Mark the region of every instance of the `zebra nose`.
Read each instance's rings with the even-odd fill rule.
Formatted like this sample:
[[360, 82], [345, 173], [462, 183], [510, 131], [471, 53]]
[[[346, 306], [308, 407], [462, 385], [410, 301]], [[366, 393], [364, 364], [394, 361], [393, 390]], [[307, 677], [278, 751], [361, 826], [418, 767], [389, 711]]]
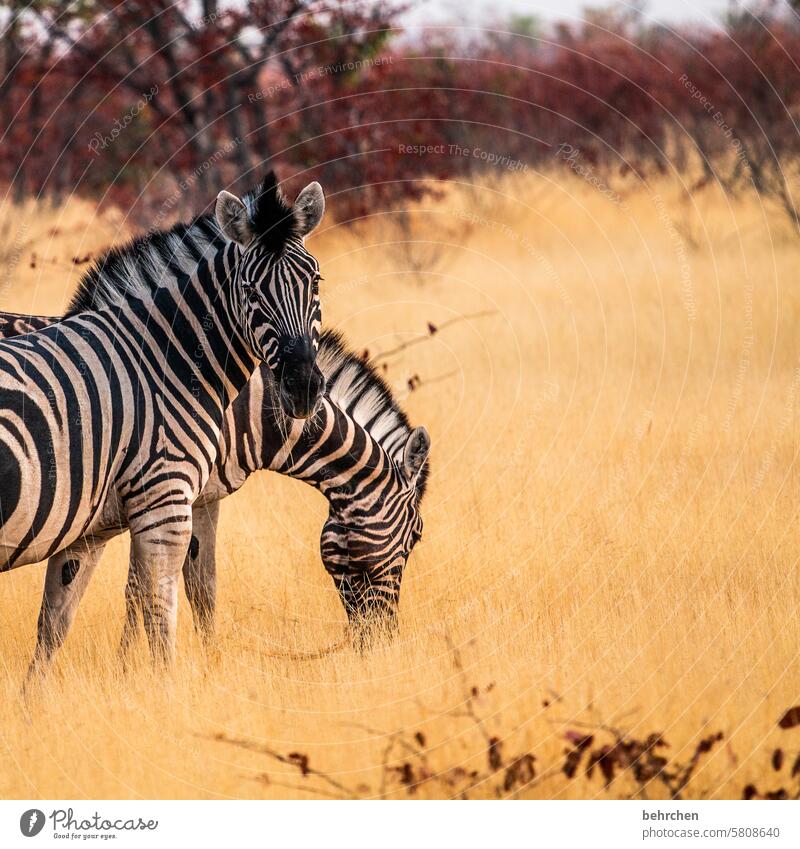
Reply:
[[287, 412], [294, 418], [307, 418], [315, 412], [325, 387], [325, 380], [315, 361], [315, 352], [309, 340], [302, 338], [284, 346], [285, 357], [280, 380], [281, 399]]
[[285, 377], [282, 388], [287, 396], [293, 403], [294, 408], [300, 418], [303, 410], [306, 417], [316, 410], [325, 388], [325, 380], [316, 365], [306, 374], [291, 373]]

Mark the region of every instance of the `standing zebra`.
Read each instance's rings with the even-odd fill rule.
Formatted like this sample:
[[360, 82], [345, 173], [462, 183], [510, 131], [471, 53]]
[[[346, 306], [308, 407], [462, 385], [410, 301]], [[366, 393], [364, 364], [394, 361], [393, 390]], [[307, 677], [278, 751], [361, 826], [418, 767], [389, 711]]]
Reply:
[[[338, 335], [328, 330], [321, 335], [317, 361], [327, 386], [318, 411], [306, 421], [286, 421], [276, 408], [273, 383], [264, 366], [258, 369], [225, 414], [220, 450], [209, 480], [193, 509], [192, 536], [183, 570], [186, 591], [198, 630], [209, 640], [213, 630], [216, 580], [216, 533], [220, 499], [238, 490], [251, 473], [269, 469], [304, 481], [318, 489], [329, 500], [329, 516], [320, 535], [323, 564], [333, 579], [356, 636], [365, 620], [391, 629], [395, 625], [401, 578], [406, 560], [422, 532], [420, 505], [427, 479], [429, 440], [424, 428], [411, 429], [406, 416], [375, 369], [345, 348]], [[105, 544], [87, 545], [81, 541], [49, 558], [32, 671], [46, 666], [64, 639]], [[136, 562], [132, 557], [126, 594], [126, 619], [122, 642], [123, 653], [127, 651], [134, 635], [142, 596]], [[0, 314], [0, 337], [44, 326], [55, 319]]]
[[130, 530], [148, 636], [157, 657], [172, 657], [177, 610], [177, 580], [190, 544], [192, 505], [208, 480], [218, 449], [224, 413], [262, 359], [274, 379], [280, 403], [292, 417], [309, 416], [317, 406], [324, 382], [315, 361], [319, 335], [318, 263], [304, 248], [302, 239], [318, 225], [325, 207], [321, 186], [312, 182], [290, 208], [281, 196], [273, 174], [243, 200], [221, 191], [216, 204], [216, 226], [207, 217], [138, 239], [105, 255], [85, 276], [63, 320], [34, 332], [0, 342], [0, 572], [43, 559], [78, 542], [89, 553], [126, 523]]

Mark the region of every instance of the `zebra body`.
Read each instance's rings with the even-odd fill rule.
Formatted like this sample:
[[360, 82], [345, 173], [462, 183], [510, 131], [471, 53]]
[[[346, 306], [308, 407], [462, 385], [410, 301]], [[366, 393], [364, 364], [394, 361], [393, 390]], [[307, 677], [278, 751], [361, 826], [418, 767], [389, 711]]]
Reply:
[[[419, 508], [426, 482], [428, 441], [424, 428], [413, 429], [377, 372], [345, 348], [337, 334], [326, 331], [321, 337], [317, 359], [327, 387], [316, 414], [304, 421], [285, 419], [276, 404], [274, 383], [262, 365], [225, 413], [219, 451], [208, 481], [193, 509], [192, 537], [183, 567], [186, 592], [197, 626], [207, 639], [213, 631], [216, 579], [216, 534], [220, 500], [238, 489], [253, 472], [269, 470], [300, 479], [319, 490], [329, 500], [329, 516], [322, 531], [320, 545], [324, 565], [333, 580], [349, 618], [355, 623], [365, 616], [381, 619], [391, 627], [395, 619], [403, 567], [422, 530]], [[115, 532], [112, 526], [57, 554], [49, 560], [38, 633], [36, 665], [46, 662], [63, 640], [108, 537]], [[142, 599], [136, 562], [132, 559], [126, 595], [127, 613], [122, 645], [126, 651], [135, 633]], [[55, 319], [0, 314], [0, 334], [9, 334], [32, 327], [40, 327]]]
[[[187, 518], [181, 507], [191, 504], [210, 475], [225, 407], [243, 385], [256, 362], [228, 319], [211, 323], [208, 331], [192, 334], [194, 345], [219, 348], [219, 358], [210, 370], [194, 369], [180, 346], [153, 341], [170, 329], [162, 292], [152, 299], [132, 298], [125, 304], [124, 317], [107, 308], [78, 313], [42, 330], [0, 343], [0, 572], [43, 559], [76, 541], [98, 522], [113, 493], [133, 532], [151, 536], [157, 548], [180, 546]], [[205, 292], [212, 292], [213, 275], [201, 264], [194, 279]], [[175, 281], [185, 292], [192, 286], [187, 277]], [[232, 356], [223, 356], [229, 344], [225, 337], [232, 340]]]
[[275, 382], [280, 401], [292, 415], [308, 415], [318, 403], [322, 382], [315, 360], [319, 334], [318, 267], [301, 240], [318, 222], [324, 207], [319, 186], [311, 184], [290, 209], [280, 197], [274, 177], [268, 176], [258, 191], [241, 201], [223, 192], [217, 202], [217, 223], [207, 217], [164, 233], [150, 234], [104, 256], [84, 278], [65, 318], [40, 330], [0, 342], [0, 572], [39, 560], [69, 547], [96, 548], [125, 523], [131, 531], [133, 555], [143, 582], [143, 606], [152, 648], [161, 656], [172, 655], [177, 607], [177, 578], [190, 542], [192, 505], [208, 480], [217, 454], [225, 411], [262, 359]]
[[[218, 458], [207, 485], [196, 506], [197, 510], [236, 491], [253, 472], [266, 469], [301, 480], [319, 490], [329, 502], [329, 515], [321, 532], [320, 547], [324, 567], [332, 578], [351, 622], [360, 626], [366, 617], [392, 629], [395, 623], [402, 574], [409, 555], [422, 533], [420, 505], [427, 481], [430, 440], [424, 427], [413, 428], [377, 371], [345, 347], [339, 335], [327, 330], [321, 338], [317, 361], [327, 385], [318, 411], [306, 421], [284, 421], [277, 411], [262, 370], [255, 373], [245, 389], [227, 411]], [[207, 589], [212, 600], [196, 616], [208, 628], [213, 610], [214, 536], [196, 542], [194, 558], [188, 558], [184, 570], [185, 579]]]

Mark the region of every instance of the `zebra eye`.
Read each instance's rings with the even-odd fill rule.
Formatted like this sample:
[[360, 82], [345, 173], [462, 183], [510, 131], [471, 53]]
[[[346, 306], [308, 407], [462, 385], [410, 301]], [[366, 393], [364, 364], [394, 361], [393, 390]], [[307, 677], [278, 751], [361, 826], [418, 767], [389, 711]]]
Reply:
[[259, 294], [257, 288], [253, 284], [244, 282], [243, 285], [243, 291], [248, 301], [252, 304], [257, 304], [259, 300]]

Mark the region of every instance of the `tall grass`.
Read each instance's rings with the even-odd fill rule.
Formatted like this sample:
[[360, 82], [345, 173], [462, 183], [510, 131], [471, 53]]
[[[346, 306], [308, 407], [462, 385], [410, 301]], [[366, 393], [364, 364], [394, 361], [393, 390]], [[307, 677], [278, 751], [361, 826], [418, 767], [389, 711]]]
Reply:
[[[798, 410], [800, 375], [798, 245], [779, 215], [747, 196], [733, 202], [710, 191], [686, 202], [669, 183], [614, 201], [583, 181], [519, 176], [484, 190], [454, 187], [442, 200], [411, 210], [397, 227], [388, 213], [349, 231], [331, 224], [309, 244], [323, 264], [325, 321], [340, 326], [355, 347], [376, 354], [415, 338], [426, 339], [390, 357], [386, 374], [416, 424], [426, 424], [433, 439], [431, 484], [423, 506], [425, 532], [404, 576], [399, 639], [362, 657], [347, 651], [307, 662], [282, 659], [281, 651], [322, 648], [341, 637], [345, 619], [318, 557], [318, 537], [327, 507], [316, 491], [273, 475], [258, 475], [222, 507], [218, 642], [208, 655], [194, 635], [182, 597], [178, 668], [165, 679], [151, 672], [143, 639], [136, 668], [121, 675], [115, 655], [122, 619], [127, 537], [110, 545], [48, 683], [25, 709], [17, 696], [33, 642], [44, 569], [32, 565], [0, 577], [1, 797], [535, 796], [543, 798], [674, 795], [682, 770], [693, 764], [679, 792], [685, 797], [741, 797], [751, 783], [761, 794], [783, 787], [800, 741], [800, 729], [780, 729], [777, 721], [800, 697]], [[81, 268], [71, 262], [122, 236], [125, 223], [74, 207], [14, 213], [37, 237], [22, 253], [0, 307], [58, 311]], [[451, 244], [424, 248], [424, 269], [401, 242], [407, 238]], [[773, 771], [776, 747], [787, 752], [787, 765]], [[481, 313], [430, 333], [452, 317]], [[32, 251], [56, 263], [29, 263]]]

